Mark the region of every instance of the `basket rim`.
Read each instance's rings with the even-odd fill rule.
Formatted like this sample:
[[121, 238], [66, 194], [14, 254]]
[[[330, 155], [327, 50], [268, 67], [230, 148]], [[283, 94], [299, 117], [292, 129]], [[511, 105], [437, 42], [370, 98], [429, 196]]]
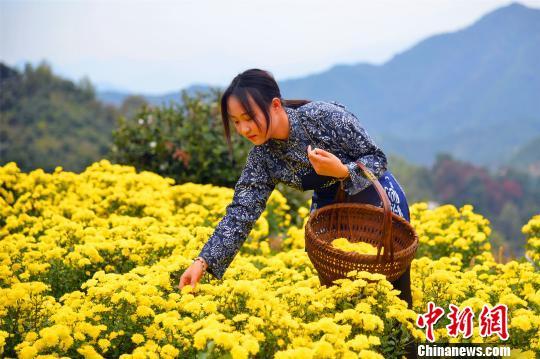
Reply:
[[[349, 259], [358, 260], [362, 260], [375, 263], [377, 262], [377, 254], [364, 254], [352, 251], [345, 251], [332, 246], [329, 242], [322, 240], [313, 233], [313, 229], [311, 223], [313, 218], [317, 217], [324, 213], [332, 210], [349, 208], [353, 207], [359, 209], [367, 209], [370, 211], [384, 215], [384, 208], [370, 204], [354, 202], [348, 202], [344, 203], [336, 203], [324, 206], [312, 212], [305, 226], [305, 232], [310, 235], [305, 235], [305, 240], [326, 248], [335, 255], [345, 256]], [[394, 220], [399, 222], [410, 230], [413, 234], [413, 242], [408, 246], [399, 250], [394, 250], [394, 262], [398, 261], [399, 259], [407, 257], [417, 250], [419, 239], [418, 235], [410, 223], [402, 217], [392, 212], [392, 224]], [[384, 258], [384, 255], [381, 250], [381, 254], [380, 258]]]

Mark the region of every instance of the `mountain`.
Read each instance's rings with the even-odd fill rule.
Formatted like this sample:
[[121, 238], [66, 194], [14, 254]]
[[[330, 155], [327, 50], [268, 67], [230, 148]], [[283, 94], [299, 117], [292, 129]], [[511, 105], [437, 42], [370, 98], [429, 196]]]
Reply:
[[[284, 98], [306, 98], [316, 100], [336, 100], [345, 104], [360, 120], [379, 145], [388, 153], [393, 153], [417, 164], [431, 166], [438, 152], [448, 152], [456, 158], [493, 169], [512, 160], [514, 152], [540, 134], [540, 10], [514, 3], [490, 12], [471, 25], [458, 31], [431, 36], [380, 65], [362, 63], [351, 65], [337, 65], [322, 73], [278, 82]], [[146, 97], [154, 104], [179, 98], [178, 94], [172, 93], [159, 97]], [[100, 93], [97, 98], [109, 101], [121, 101], [121, 96], [108, 93]]]
[[[129, 96], [134, 94], [123, 91], [105, 90], [107, 91], [99, 91], [97, 94], [97, 98], [102, 102], [111, 105], [117, 106], [121, 106], [122, 102]], [[157, 106], [164, 104], [169, 104], [170, 101], [177, 102], [181, 102], [181, 90], [176, 92], [172, 92], [166, 93], [162, 95], [141, 95], [151, 104]], [[209, 86], [196, 84], [183, 89], [187, 91], [188, 95], [193, 96], [197, 91], [206, 92], [209, 88]]]
[[431, 165], [438, 151], [451, 152], [456, 157], [478, 164], [494, 166], [509, 158], [510, 153], [518, 146], [532, 139], [540, 133], [540, 11], [515, 3], [489, 13], [467, 28], [455, 32], [429, 37], [381, 65], [358, 64], [354, 65], [338, 65], [322, 73], [279, 83], [285, 98], [337, 99], [347, 105], [386, 151], [396, 153], [416, 163]]
[[537, 177], [540, 177], [540, 135], [539, 135], [530, 141], [519, 147], [511, 154], [510, 158], [506, 162], [506, 166], [512, 167], [523, 170]]

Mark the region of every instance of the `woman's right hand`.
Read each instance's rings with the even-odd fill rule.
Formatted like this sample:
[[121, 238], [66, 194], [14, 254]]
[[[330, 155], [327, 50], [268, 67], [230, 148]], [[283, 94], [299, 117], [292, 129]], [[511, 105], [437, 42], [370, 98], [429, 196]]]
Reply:
[[186, 285], [191, 285], [194, 289], [197, 283], [199, 282], [205, 272], [207, 265], [198, 260], [191, 264], [191, 266], [181, 275], [178, 287], [180, 290]]

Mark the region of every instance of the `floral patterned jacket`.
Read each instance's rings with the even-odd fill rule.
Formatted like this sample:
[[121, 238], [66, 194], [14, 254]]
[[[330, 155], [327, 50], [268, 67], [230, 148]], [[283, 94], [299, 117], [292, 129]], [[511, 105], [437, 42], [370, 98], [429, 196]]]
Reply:
[[[226, 208], [226, 213], [199, 254], [208, 264], [207, 270], [213, 277], [221, 279], [248, 236], [254, 224], [266, 207], [266, 203], [276, 184], [280, 182], [302, 191], [313, 188], [303, 188], [302, 177], [313, 169], [307, 155], [307, 148], [310, 143], [313, 148], [321, 148], [335, 155], [348, 167], [350, 176], [341, 183], [343, 189], [351, 196], [372, 185], [370, 181], [363, 176], [355, 161], [359, 160], [367, 166], [377, 178], [387, 170], [387, 157], [373, 141], [354, 114], [339, 102], [314, 101], [295, 109], [284, 107], [289, 119], [289, 136], [287, 140], [271, 139], [263, 144], [254, 146], [249, 152], [245, 166], [236, 185], [232, 201]], [[340, 180], [328, 176], [328, 181], [321, 187], [327, 187]]]

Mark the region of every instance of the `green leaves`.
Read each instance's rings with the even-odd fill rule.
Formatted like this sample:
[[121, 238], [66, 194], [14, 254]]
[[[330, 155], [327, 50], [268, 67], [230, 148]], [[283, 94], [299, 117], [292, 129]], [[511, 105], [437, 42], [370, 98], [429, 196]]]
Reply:
[[178, 183], [192, 182], [234, 187], [243, 167], [250, 145], [233, 132], [232, 135], [234, 164], [230, 161], [221, 116], [218, 111], [221, 92], [213, 89], [206, 93], [199, 92], [193, 96], [189, 96], [185, 90], [181, 94], [181, 104], [173, 103], [159, 107], [142, 106], [135, 116], [118, 120], [118, 127], [113, 133], [114, 151], [112, 160], [118, 163], [135, 166], [139, 170], [148, 170], [174, 179]]

